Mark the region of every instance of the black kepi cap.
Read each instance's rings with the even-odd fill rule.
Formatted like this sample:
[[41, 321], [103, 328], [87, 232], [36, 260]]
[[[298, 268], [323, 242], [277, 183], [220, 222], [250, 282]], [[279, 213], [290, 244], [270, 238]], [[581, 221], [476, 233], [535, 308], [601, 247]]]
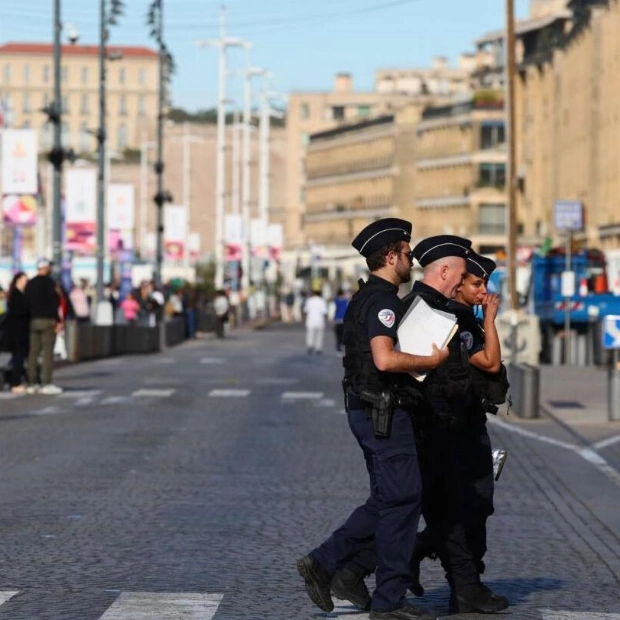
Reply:
[[496, 263], [491, 259], [478, 254], [471, 250], [470, 253], [467, 257], [466, 262], [466, 270], [469, 274], [486, 279], [487, 280], [496, 267]]
[[396, 218], [385, 218], [373, 222], [363, 229], [352, 242], [352, 246], [364, 257], [368, 257], [385, 245], [398, 241], [402, 241], [409, 242], [411, 238], [412, 224], [408, 221]]
[[423, 267], [437, 260], [448, 257], [458, 257], [467, 258], [471, 247], [471, 241], [461, 237], [453, 235], [437, 235], [425, 239], [418, 243], [413, 250], [413, 256], [419, 263]]

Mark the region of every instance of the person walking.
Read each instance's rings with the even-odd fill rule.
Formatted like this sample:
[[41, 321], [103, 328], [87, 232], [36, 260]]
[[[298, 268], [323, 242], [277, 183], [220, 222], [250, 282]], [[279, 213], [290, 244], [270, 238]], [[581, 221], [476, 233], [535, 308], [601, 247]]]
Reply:
[[[60, 394], [64, 390], [52, 383], [54, 355], [54, 349], [57, 333], [63, 329], [63, 324], [60, 318], [60, 301], [57, 285], [50, 276], [52, 262], [45, 258], [39, 258], [37, 262], [37, 275], [27, 283], [25, 293], [31, 317], [30, 328], [30, 346], [28, 358], [28, 375], [29, 385], [27, 389], [28, 393], [40, 393], [50, 395]], [[42, 386], [38, 382], [38, 355], [42, 355], [42, 368], [41, 372]]]
[[[431, 356], [410, 355], [396, 349], [398, 323], [404, 314], [404, 307], [397, 293], [399, 285], [410, 280], [412, 263], [410, 244], [412, 223], [396, 218], [387, 218], [370, 223], [351, 243], [366, 259], [370, 274], [367, 282], [360, 281], [360, 288], [352, 298], [344, 318], [345, 372], [343, 385], [349, 426], [363, 452], [370, 481], [370, 495], [366, 502], [353, 511], [345, 523], [317, 548], [297, 560], [297, 570], [303, 578], [309, 598], [323, 611], [330, 612], [333, 608], [331, 589], [363, 608], [371, 607], [370, 618], [374, 620], [434, 620], [437, 616], [408, 603], [405, 594], [411, 582], [410, 568], [421, 505], [421, 478], [415, 451], [414, 431], [410, 412], [389, 396], [402, 385], [413, 381], [408, 372], [426, 372], [439, 366], [448, 356], [448, 350], [434, 347]], [[363, 555], [370, 539], [376, 542], [376, 553], [365, 567], [361, 561], [356, 569], [346, 566], [350, 559]], [[376, 569], [376, 587], [370, 599], [363, 578]]]
[[334, 307], [334, 314], [333, 321], [336, 344], [336, 350], [338, 354], [342, 353], [344, 349], [343, 334], [344, 336], [344, 318], [349, 302], [349, 297], [345, 295], [344, 291], [341, 287], [337, 292], [336, 296], [333, 301]]
[[140, 310], [140, 305], [134, 297], [133, 292], [128, 292], [124, 300], [120, 303], [120, 307], [123, 317], [124, 321], [129, 324], [135, 324]]
[[[494, 323], [499, 303], [497, 296], [487, 296], [484, 279], [475, 274], [490, 272], [490, 265], [478, 255], [471, 253], [469, 240], [446, 235], [424, 239], [412, 252], [424, 270], [423, 278], [402, 301], [407, 308], [419, 296], [432, 307], [456, 314], [459, 331], [449, 344], [450, 355], [446, 364], [428, 374], [421, 387], [430, 408], [423, 428], [419, 429], [417, 447], [424, 489], [422, 513], [428, 529], [420, 537], [412, 557], [412, 591], [416, 594], [423, 593], [419, 581], [419, 561], [430, 552], [436, 552], [442, 563], [451, 590], [449, 606], [453, 613], [494, 613], [508, 608], [508, 599], [494, 593], [479, 580], [483, 569], [482, 558], [486, 549], [486, 519], [492, 513], [493, 477], [491, 449], [480, 399], [474, 389], [471, 365], [494, 373], [500, 366], [499, 341]], [[475, 322], [471, 303], [483, 300], [485, 315], [484, 324], [489, 333], [489, 338], [483, 338]], [[462, 267], [445, 258], [452, 247], [467, 248], [468, 261]], [[471, 271], [474, 278], [470, 279], [466, 274]]]
[[213, 305], [216, 321], [216, 336], [223, 339], [226, 335], [228, 330], [228, 322], [230, 307], [229, 301], [225, 290], [222, 289], [217, 291], [213, 301]]
[[12, 393], [21, 394], [26, 393], [26, 387], [23, 382], [25, 361], [28, 354], [30, 323], [30, 312], [27, 300], [24, 294], [28, 280], [27, 275], [23, 272], [19, 272], [14, 275], [9, 288], [7, 303], [8, 311], [3, 327], [4, 339], [4, 348], [12, 354], [11, 361], [10, 389]]
[[304, 304], [304, 313], [306, 317], [305, 325], [306, 329], [306, 345], [308, 354], [322, 354], [324, 335], [326, 317], [328, 312], [328, 307], [326, 302], [319, 290], [313, 290], [312, 295], [307, 298]]

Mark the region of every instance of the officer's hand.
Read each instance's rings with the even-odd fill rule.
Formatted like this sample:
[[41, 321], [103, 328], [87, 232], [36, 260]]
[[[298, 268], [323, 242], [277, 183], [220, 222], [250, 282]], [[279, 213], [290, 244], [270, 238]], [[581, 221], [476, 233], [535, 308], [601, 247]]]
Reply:
[[489, 319], [494, 320], [497, 315], [500, 306], [502, 301], [500, 296], [492, 293], [487, 293], [484, 297], [481, 304], [483, 309], [484, 317]]
[[436, 368], [446, 361], [449, 356], [449, 351], [447, 347], [440, 349], [433, 342], [432, 349], [431, 358], [432, 368]]

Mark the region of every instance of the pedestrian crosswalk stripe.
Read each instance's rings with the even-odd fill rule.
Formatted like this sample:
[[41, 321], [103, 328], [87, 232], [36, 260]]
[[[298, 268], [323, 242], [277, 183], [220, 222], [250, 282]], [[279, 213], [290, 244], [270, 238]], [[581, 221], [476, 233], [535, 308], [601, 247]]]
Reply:
[[68, 390], [59, 395], [60, 398], [74, 398], [78, 399], [87, 398], [91, 398], [100, 394], [102, 390]]
[[221, 358], [206, 357], [201, 359], [200, 363], [203, 364], [222, 364], [224, 360]]
[[322, 392], [285, 392], [281, 395], [283, 400], [309, 400], [320, 399], [324, 396]]
[[615, 613], [593, 612], [581, 612], [554, 610], [542, 609], [541, 611], [543, 620], [620, 620], [620, 614]]
[[160, 397], [162, 398], [171, 396], [177, 390], [173, 389], [140, 389], [133, 392], [132, 395], [134, 397]]
[[132, 399], [128, 396], [111, 396], [103, 399], [101, 402], [102, 405], [110, 405], [124, 403], [129, 401]]
[[208, 395], [211, 397], [245, 397], [250, 394], [250, 390], [244, 389], [215, 389], [210, 391]]
[[0, 591], [0, 605], [2, 605], [3, 604], [9, 600], [14, 596], [20, 592], [18, 591]]
[[215, 615], [223, 597], [221, 594], [176, 593], [164, 593], [124, 592], [119, 597], [108, 609], [99, 620], [144, 620], [148, 618], [156, 618], [160, 620], [211, 620]]

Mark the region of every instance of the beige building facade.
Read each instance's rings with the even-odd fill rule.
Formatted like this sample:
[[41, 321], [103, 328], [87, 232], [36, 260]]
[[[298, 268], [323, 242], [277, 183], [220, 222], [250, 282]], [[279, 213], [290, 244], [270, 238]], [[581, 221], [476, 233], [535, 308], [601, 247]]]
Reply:
[[[394, 114], [409, 103], [426, 104], [447, 101], [453, 92], [468, 87], [464, 81], [465, 69], [451, 69], [443, 60], [431, 70], [392, 70], [377, 73], [375, 90], [371, 92], [354, 91], [352, 77], [348, 74], [337, 74], [333, 92], [292, 92], [289, 97], [287, 120], [287, 148], [288, 162], [286, 172], [286, 183], [285, 244], [292, 249], [308, 246], [309, 237], [305, 230], [306, 192], [306, 150], [311, 135], [352, 124], [362, 124], [371, 119]], [[425, 75], [427, 82], [421, 80]]]
[[415, 157], [415, 209], [412, 219], [414, 223], [413, 237], [417, 239], [439, 234], [455, 234], [471, 239], [475, 250], [484, 253], [493, 253], [506, 247], [506, 163], [507, 157], [502, 92], [480, 91], [468, 102], [428, 108], [416, 128]]
[[539, 242], [549, 234], [555, 243], [562, 243], [562, 234], [554, 228], [553, 209], [556, 201], [565, 200], [581, 202], [585, 210], [585, 230], [576, 236], [583, 244], [608, 250], [620, 248], [620, 209], [617, 202], [620, 191], [620, 38], [620, 5], [614, 1], [593, 3], [582, 0], [575, 0], [566, 4], [572, 12], [570, 18], [562, 16], [539, 28], [520, 35], [522, 54], [516, 91], [517, 103], [517, 131], [518, 167], [522, 189], [519, 202], [519, 217], [525, 237]]
[[[109, 45], [108, 56], [123, 56], [118, 60], [107, 60], [107, 110], [108, 148], [122, 154], [125, 149], [139, 149], [141, 141], [155, 138], [158, 96], [158, 55], [156, 51], [143, 47]], [[43, 151], [50, 150], [53, 142], [53, 127], [41, 110], [53, 102], [54, 79], [53, 48], [51, 44], [26, 43], [7, 43], [0, 46], [0, 100], [4, 107], [3, 126], [35, 129], [39, 137], [39, 148]], [[63, 145], [80, 153], [94, 153], [98, 147], [92, 133], [99, 127], [99, 50], [97, 46], [75, 45], [63, 45], [61, 58], [62, 118]]]

